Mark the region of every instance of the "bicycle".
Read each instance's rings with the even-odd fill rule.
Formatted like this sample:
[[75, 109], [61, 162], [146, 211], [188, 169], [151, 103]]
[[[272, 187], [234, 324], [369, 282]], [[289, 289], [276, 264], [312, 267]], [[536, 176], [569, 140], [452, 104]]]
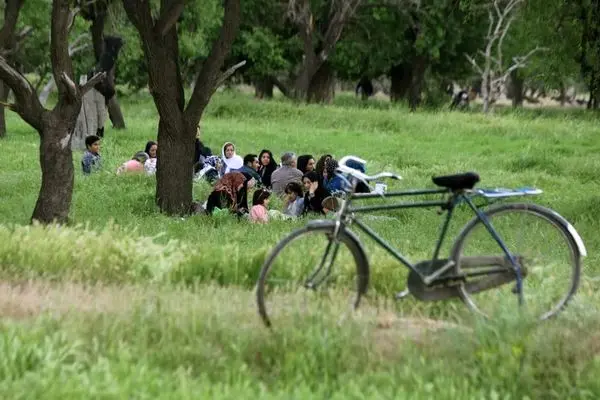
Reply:
[[[356, 185], [361, 181], [368, 185], [386, 178], [398, 180], [403, 179], [394, 173], [384, 172], [371, 176], [346, 166], [349, 159], [365, 165], [366, 161], [354, 156], [346, 156], [341, 159], [336, 172], [346, 183], [345, 197], [334, 219], [311, 220], [303, 227], [295, 230], [279, 242], [264, 261], [258, 280], [256, 292], [259, 315], [267, 327], [272, 325], [265, 302], [265, 296], [272, 286], [267, 280], [281, 252], [298, 239], [316, 233], [321, 242], [323, 234], [327, 240], [327, 246], [318, 266], [312, 267], [309, 258], [316, 253], [312, 244], [291, 255], [298, 259], [298, 263], [314, 269], [302, 283], [302, 288], [315, 290], [330, 278], [333, 264], [342, 244], [349, 250], [349, 257], [356, 265], [356, 292], [351, 308], [357, 308], [369, 285], [370, 266], [363, 244], [350, 227], [355, 225], [396, 260], [409, 269], [407, 280], [408, 290], [396, 294], [396, 300], [410, 294], [420, 301], [436, 301], [459, 297], [473, 311], [486, 317], [492, 315], [483, 309], [485, 305], [500, 306], [496, 300], [488, 301], [483, 297], [476, 301], [475, 296], [497, 288], [510, 287], [511, 296], [518, 295], [518, 305], [524, 304], [523, 282], [536, 275], [540, 267], [554, 265], [559, 242], [567, 245], [570, 277], [565, 296], [562, 290], [559, 298], [548, 311], [546, 305], [538, 319], [545, 320], [559, 313], [577, 291], [580, 277], [581, 259], [588, 254], [581, 237], [570, 223], [555, 211], [532, 203], [511, 202], [492, 205], [486, 208], [476, 204], [476, 199], [483, 199], [486, 205], [513, 197], [538, 195], [543, 191], [533, 188], [503, 189], [474, 189], [480, 179], [479, 175], [473, 172], [433, 177], [432, 181], [438, 187], [431, 189], [416, 189], [392, 192], [355, 193]], [[439, 214], [446, 213], [431, 259], [413, 263], [358, 218], [356, 214], [384, 210], [439, 207]], [[552, 254], [552, 262], [538, 262], [538, 257], [529, 257], [519, 252], [512, 252], [508, 248], [521, 244], [525, 239], [507, 240], [514, 227], [500, 234], [498, 220], [492, 225], [491, 219], [514, 215], [535, 216], [537, 222], [523, 225], [534, 229], [527, 238], [542, 236], [540, 228], [549, 224], [559, 236], [543, 236], [544, 242], [553, 246], [542, 254]], [[455, 210], [463, 203], [475, 214], [456, 237], [448, 258], [440, 258], [440, 250]], [[442, 195], [442, 200], [407, 201], [380, 205], [352, 206], [355, 200], [416, 196], [418, 195]], [[479, 255], [466, 255], [465, 246], [480, 227], [484, 228], [485, 237], [496, 248]], [[540, 287], [532, 287], [532, 293], [549, 297], [548, 291], [563, 281], [551, 274], [544, 276]], [[284, 257], [281, 274], [298, 275]], [[475, 248], [481, 252], [482, 243]]]

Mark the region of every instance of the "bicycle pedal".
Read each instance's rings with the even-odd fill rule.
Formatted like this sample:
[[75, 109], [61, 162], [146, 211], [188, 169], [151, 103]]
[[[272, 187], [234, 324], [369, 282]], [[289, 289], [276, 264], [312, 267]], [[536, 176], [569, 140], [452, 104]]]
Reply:
[[403, 299], [411, 294], [409, 289], [406, 289], [402, 291], [397, 293], [395, 296], [395, 300], [399, 300]]

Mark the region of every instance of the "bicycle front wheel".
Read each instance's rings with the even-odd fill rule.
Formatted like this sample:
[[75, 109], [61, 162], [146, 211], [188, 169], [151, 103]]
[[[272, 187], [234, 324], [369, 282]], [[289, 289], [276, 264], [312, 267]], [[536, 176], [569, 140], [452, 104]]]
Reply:
[[[552, 317], [562, 310], [577, 290], [580, 277], [581, 255], [573, 238], [567, 228], [551, 210], [537, 205], [521, 203], [512, 203], [493, 207], [485, 211], [485, 215], [507, 249], [520, 263], [522, 270], [523, 295], [525, 311], [531, 315], [542, 320]], [[456, 239], [452, 253], [452, 259], [456, 262], [455, 273], [466, 275], [466, 280], [458, 288], [460, 296], [469, 308], [487, 317], [491, 317], [496, 313], [518, 305], [519, 296], [516, 287], [516, 274], [510, 261], [497, 242], [478, 217], [474, 217], [465, 227]], [[495, 268], [495, 273], [488, 273]]]
[[361, 296], [366, 292], [369, 274], [368, 261], [360, 243], [354, 234], [341, 228], [334, 239], [335, 224], [332, 220], [316, 224], [310, 224], [293, 232], [278, 243], [263, 264], [257, 286], [257, 300], [259, 314], [265, 324], [270, 327], [272, 318], [277, 318], [281, 324], [300, 318], [306, 318], [321, 313], [338, 311], [330, 300], [345, 297], [351, 299], [350, 305], [353, 310], [358, 307]]

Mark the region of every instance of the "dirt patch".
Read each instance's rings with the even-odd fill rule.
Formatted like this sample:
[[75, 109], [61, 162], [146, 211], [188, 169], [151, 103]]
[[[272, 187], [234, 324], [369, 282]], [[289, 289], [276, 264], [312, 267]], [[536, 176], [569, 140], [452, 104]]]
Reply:
[[[116, 313], [125, 314], [143, 306], [146, 312], [152, 312], [159, 307], [163, 312], [193, 314], [199, 316], [212, 316], [219, 318], [227, 314], [233, 314], [232, 319], [249, 329], [265, 329], [258, 316], [253, 291], [207, 285], [195, 291], [159, 289], [154, 287], [126, 286], [86, 285], [72, 282], [58, 283], [51, 283], [40, 281], [14, 282], [0, 281], [0, 319], [25, 320], [48, 314], [58, 317], [71, 313]], [[351, 317], [352, 323], [357, 323], [365, 328], [365, 332], [383, 354], [392, 350], [407, 340], [424, 342], [429, 335], [447, 329], [468, 329], [449, 322], [424, 318], [408, 318], [400, 317], [392, 311], [371, 306], [359, 307], [359, 312]]]
[[24, 319], [35, 317], [48, 312], [62, 314], [74, 311], [85, 312], [116, 312], [125, 308], [130, 304], [134, 288], [121, 288], [96, 285], [92, 286], [87, 286], [75, 283], [68, 283], [54, 284], [36, 281], [20, 282], [19, 283], [2, 281], [0, 285], [0, 318]]

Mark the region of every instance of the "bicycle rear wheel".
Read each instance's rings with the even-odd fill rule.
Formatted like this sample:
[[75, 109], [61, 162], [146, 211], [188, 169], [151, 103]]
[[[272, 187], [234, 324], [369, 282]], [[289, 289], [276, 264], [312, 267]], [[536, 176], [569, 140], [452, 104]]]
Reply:
[[310, 224], [293, 232], [278, 243], [263, 264], [257, 284], [257, 301], [259, 314], [267, 327], [272, 325], [271, 319], [275, 317], [283, 323], [287, 320], [306, 317], [322, 311], [337, 311], [331, 309], [332, 303], [328, 301], [323, 302], [323, 294], [335, 298], [347, 296], [351, 282], [355, 281], [355, 292], [350, 295], [352, 309], [357, 308], [362, 295], [366, 292], [369, 275], [368, 261], [360, 243], [354, 234], [341, 228], [336, 240], [332, 238], [335, 228], [335, 221], [328, 221], [317, 224]]
[[[521, 203], [498, 205], [485, 211], [485, 215], [511, 254], [521, 261], [524, 305], [527, 313], [542, 320], [552, 317], [562, 310], [577, 290], [580, 277], [581, 255], [573, 237], [561, 219], [551, 210], [537, 205]], [[516, 274], [512, 265], [500, 246], [478, 218], [474, 217], [463, 229], [456, 240], [452, 252], [452, 259], [456, 262], [455, 274], [472, 274], [458, 288], [460, 296], [469, 308], [487, 317], [518, 304], [519, 297], [516, 288]], [[498, 273], [475, 276], [476, 270], [483, 271], [494, 267]]]

